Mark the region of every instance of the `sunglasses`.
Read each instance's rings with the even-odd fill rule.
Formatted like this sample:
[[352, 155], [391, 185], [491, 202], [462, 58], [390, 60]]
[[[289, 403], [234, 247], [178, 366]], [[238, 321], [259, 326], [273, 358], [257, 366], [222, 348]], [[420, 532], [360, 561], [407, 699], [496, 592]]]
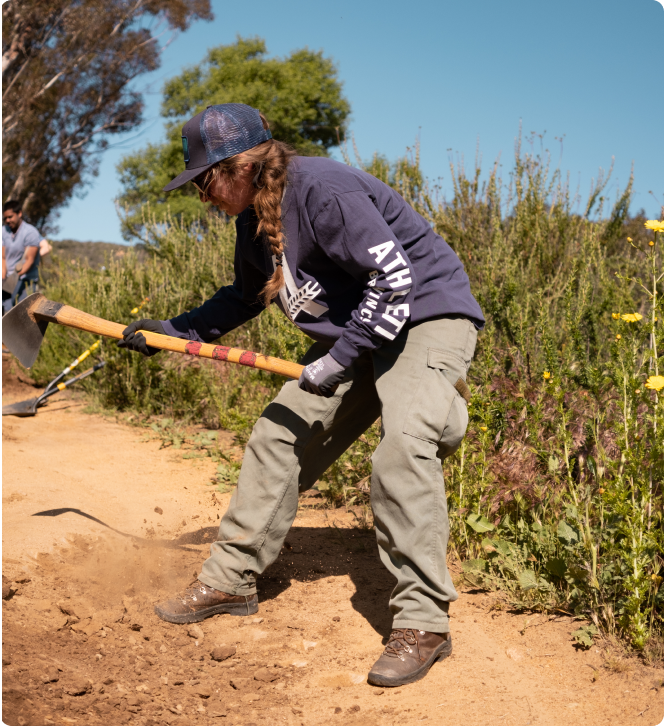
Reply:
[[199, 192], [205, 196], [207, 196], [207, 190], [211, 183], [205, 184], [205, 180], [208, 172], [204, 172], [196, 177], [190, 181]]

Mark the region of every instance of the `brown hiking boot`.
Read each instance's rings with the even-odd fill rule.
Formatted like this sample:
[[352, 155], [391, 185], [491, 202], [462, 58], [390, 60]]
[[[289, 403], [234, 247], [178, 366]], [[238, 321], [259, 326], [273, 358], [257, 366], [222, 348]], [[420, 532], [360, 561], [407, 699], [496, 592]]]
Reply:
[[391, 632], [390, 638], [383, 653], [372, 668], [368, 676], [368, 682], [374, 685], [386, 687], [402, 686], [416, 681], [424, 677], [435, 662], [442, 660], [452, 653], [452, 642], [450, 633], [440, 634], [411, 629], [396, 629]]
[[258, 600], [256, 594], [248, 596], [233, 596], [210, 587], [198, 581], [196, 585], [186, 588], [182, 594], [171, 600], [155, 605], [155, 612], [162, 620], [178, 624], [198, 622], [218, 613], [226, 613], [238, 616], [252, 615], [258, 611]]

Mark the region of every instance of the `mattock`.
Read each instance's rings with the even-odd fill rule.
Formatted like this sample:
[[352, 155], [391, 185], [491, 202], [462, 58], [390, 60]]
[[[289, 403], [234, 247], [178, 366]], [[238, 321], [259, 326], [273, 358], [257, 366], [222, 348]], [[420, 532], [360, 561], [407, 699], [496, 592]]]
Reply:
[[[59, 302], [51, 301], [40, 293], [34, 293], [12, 308], [2, 319], [2, 341], [23, 366], [30, 368], [37, 358], [48, 324], [53, 323], [116, 339], [122, 339], [125, 325], [108, 321]], [[240, 349], [185, 340], [147, 331], [140, 331], [149, 346], [163, 350], [230, 362], [274, 373], [298, 380], [305, 366], [277, 358]]]

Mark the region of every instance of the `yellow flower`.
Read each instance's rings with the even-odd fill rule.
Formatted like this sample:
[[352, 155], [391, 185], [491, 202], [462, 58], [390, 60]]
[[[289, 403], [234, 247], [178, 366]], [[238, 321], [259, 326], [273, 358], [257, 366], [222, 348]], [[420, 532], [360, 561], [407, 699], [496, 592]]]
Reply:
[[637, 395], [641, 393], [641, 390], [640, 389], [636, 389], [635, 391], [635, 395], [636, 393]]
[[488, 431], [487, 430], [487, 427], [485, 426], [480, 426], [480, 430], [484, 432]]
[[605, 493], [605, 489], [600, 487], [599, 490], [598, 489], [600, 495]]
[[628, 314], [625, 314], [621, 315], [622, 320], [626, 321], [627, 322], [636, 322], [642, 319], [642, 315], [638, 313], [632, 313]]
[[656, 232], [664, 232], [664, 221], [649, 220], [645, 223], [645, 227]]
[[631, 242], [633, 241], [631, 237], [627, 237], [627, 241]]
[[645, 384], [646, 387], [653, 390], [658, 391], [662, 390], [664, 387], [664, 376], [660, 375], [650, 376], [647, 380]]
[[621, 335], [619, 334], [616, 335], [616, 340], [621, 340]]
[[620, 315], [619, 313], [612, 313], [612, 318], [616, 320], [619, 320], [621, 316]]
[[653, 247], [655, 243], [654, 244], [654, 240], [653, 242], [652, 240], [648, 242], [649, 246]]
[[552, 374], [548, 371], [544, 371], [543, 374], [543, 378], [546, 380], [550, 379], [551, 375]]

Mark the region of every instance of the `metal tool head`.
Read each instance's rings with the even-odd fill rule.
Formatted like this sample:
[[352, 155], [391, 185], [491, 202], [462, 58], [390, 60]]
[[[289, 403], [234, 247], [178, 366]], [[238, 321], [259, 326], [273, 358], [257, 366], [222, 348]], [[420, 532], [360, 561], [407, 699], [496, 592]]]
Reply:
[[37, 408], [39, 403], [40, 397], [37, 397], [3, 406], [2, 411], [2, 415], [13, 415], [21, 417], [36, 416]]
[[2, 341], [9, 350], [25, 368], [30, 368], [34, 363], [38, 355], [48, 324], [46, 320], [35, 318], [33, 312], [45, 298], [41, 293], [34, 293], [19, 303], [2, 317]]

